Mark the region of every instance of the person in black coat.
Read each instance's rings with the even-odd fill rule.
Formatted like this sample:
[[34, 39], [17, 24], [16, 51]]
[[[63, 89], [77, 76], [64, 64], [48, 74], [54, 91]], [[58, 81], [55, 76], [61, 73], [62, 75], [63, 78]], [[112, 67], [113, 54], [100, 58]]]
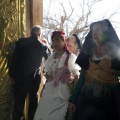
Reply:
[[31, 36], [28, 38], [20, 38], [16, 43], [16, 44], [12, 57], [9, 68], [9, 76], [13, 79], [14, 83], [14, 103], [13, 116], [13, 120], [20, 120], [23, 115], [24, 106], [25, 102], [25, 99], [28, 93], [29, 93], [29, 105], [28, 116], [29, 120], [33, 120], [33, 117], [37, 106], [38, 100], [37, 96], [37, 92], [39, 88], [40, 82], [40, 67], [42, 60], [43, 56], [46, 60], [48, 55], [47, 52], [47, 46], [43, 43], [41, 42], [41, 38], [42, 30], [41, 26], [37, 25], [36, 25], [32, 28], [31, 32]]
[[73, 113], [73, 119], [71, 120], [120, 120], [120, 82], [119, 78], [120, 74], [120, 41], [116, 33], [116, 32], [111, 23], [108, 19], [102, 19], [104, 20], [94, 22], [90, 25], [90, 29], [86, 37], [80, 52], [76, 60], [76, 63], [81, 67], [80, 76], [77, 83], [73, 93], [69, 100], [70, 104], [70, 108]]

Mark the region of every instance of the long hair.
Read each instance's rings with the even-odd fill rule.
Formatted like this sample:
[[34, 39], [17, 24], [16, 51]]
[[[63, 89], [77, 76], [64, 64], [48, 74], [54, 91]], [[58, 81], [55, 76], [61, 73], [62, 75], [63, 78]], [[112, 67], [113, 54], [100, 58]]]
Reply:
[[51, 40], [54, 36], [59, 35], [61, 39], [65, 42], [65, 47], [64, 48], [66, 52], [68, 55], [72, 53], [71, 52], [68, 48], [66, 42], [65, 38], [66, 40], [65, 35], [65, 33], [63, 31], [57, 30], [53, 32], [52, 31]]
[[60, 36], [61, 40], [62, 38], [62, 42], [63, 40], [65, 44], [64, 49], [66, 51], [67, 55], [67, 57], [65, 61], [65, 65], [67, 66], [68, 64], [69, 54], [70, 56], [71, 52], [68, 48], [66, 42], [65, 33], [62, 31], [57, 31], [59, 30], [52, 32], [51, 39], [53, 39], [53, 37], [57, 35]]
[[112, 59], [112, 66], [111, 66], [113, 69], [120, 70], [120, 60], [119, 58], [120, 56], [118, 56], [118, 52], [120, 47], [120, 42], [118, 37], [113, 27], [112, 26], [112, 25], [108, 19], [106, 19], [99, 21], [95, 22], [90, 25], [90, 30], [85, 39], [85, 41], [83, 45], [80, 53], [76, 61], [76, 63], [80, 65], [81, 67], [82, 68], [86, 70], [88, 70], [89, 66], [89, 59], [91, 55], [97, 46], [96, 45], [92, 38], [92, 29], [93, 25], [98, 24], [102, 25], [103, 32], [104, 38], [103, 44], [105, 44], [109, 47]]

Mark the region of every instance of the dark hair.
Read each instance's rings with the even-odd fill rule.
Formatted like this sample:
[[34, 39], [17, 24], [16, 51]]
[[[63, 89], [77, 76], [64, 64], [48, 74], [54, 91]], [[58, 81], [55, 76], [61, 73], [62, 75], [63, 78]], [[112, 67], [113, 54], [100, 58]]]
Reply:
[[113, 69], [120, 70], [120, 61], [117, 56], [118, 47], [119, 49], [120, 47], [120, 42], [118, 37], [113, 27], [112, 26], [112, 25], [108, 19], [106, 19], [99, 21], [95, 22], [90, 25], [90, 30], [85, 38], [85, 40], [80, 53], [76, 61], [76, 63], [80, 65], [81, 67], [82, 68], [86, 70], [89, 68], [89, 59], [91, 55], [95, 49], [96, 48], [96, 44], [94, 42], [92, 38], [92, 28], [94, 24], [101, 24], [102, 26], [104, 35], [106, 35], [106, 37], [103, 43], [107, 45], [110, 49], [112, 60], [112, 66], [111, 66]]
[[72, 53], [71, 52], [68, 48], [65, 40], [65, 33], [62, 31], [57, 31], [59, 30], [52, 32], [51, 38], [52, 38], [57, 35], [61, 37], [61, 38], [65, 43], [65, 50], [68, 55]]
[[82, 45], [82, 43], [79, 38], [76, 34], [74, 34], [72, 35], [76, 38], [76, 42], [78, 45], [78, 49], [81, 49]]
[[52, 33], [51, 38], [52, 38], [57, 35], [61, 37], [60, 38], [64, 41], [65, 37], [65, 33], [62, 31], [55, 31], [53, 32]]

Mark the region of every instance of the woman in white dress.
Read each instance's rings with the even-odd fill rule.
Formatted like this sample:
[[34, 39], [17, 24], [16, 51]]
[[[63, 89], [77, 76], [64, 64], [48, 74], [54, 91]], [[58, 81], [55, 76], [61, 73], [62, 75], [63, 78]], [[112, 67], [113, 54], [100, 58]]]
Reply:
[[66, 118], [67, 109], [68, 111], [69, 102], [68, 102], [73, 88], [74, 88], [76, 81], [78, 80], [80, 67], [75, 63], [77, 56], [70, 52], [67, 48], [67, 46], [65, 42], [65, 36], [63, 32], [61, 31], [54, 31], [52, 34], [51, 39], [52, 37], [52, 44], [55, 50], [55, 52], [54, 53], [50, 55], [45, 64], [45, 68], [46, 76], [47, 80], [41, 96], [40, 102], [38, 105], [34, 118], [34, 120], [65, 120], [69, 118], [67, 116]]

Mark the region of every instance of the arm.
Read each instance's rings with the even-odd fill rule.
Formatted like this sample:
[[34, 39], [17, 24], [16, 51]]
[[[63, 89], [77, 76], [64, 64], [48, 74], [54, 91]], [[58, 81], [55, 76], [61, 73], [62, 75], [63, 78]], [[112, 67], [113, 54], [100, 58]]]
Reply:
[[79, 78], [78, 74], [77, 76], [76, 74], [74, 77], [74, 89], [76, 85]]
[[52, 69], [53, 65], [52, 67], [53, 59], [53, 54], [51, 54], [45, 62], [44, 69], [44, 74], [46, 78], [49, 78], [51, 75], [52, 73]]
[[85, 80], [85, 76], [86, 72], [85, 70], [81, 70], [80, 76], [78, 80], [73, 93], [71, 97], [70, 98], [69, 102], [76, 104], [77, 102], [77, 98], [78, 100], [79, 93], [81, 89], [84, 84]]
[[80, 77], [77, 82], [75, 86], [75, 88], [73, 93], [69, 100], [70, 104], [70, 108], [71, 112], [75, 112], [75, 105], [77, 102], [78, 97], [81, 89], [84, 84], [85, 80], [85, 76], [86, 72], [83, 70], [81, 70]]
[[46, 61], [49, 55], [50, 57], [51, 52], [52, 54], [52, 49], [47, 45], [44, 46], [45, 50], [44, 50], [45, 52], [44, 57]]
[[76, 56], [73, 54], [72, 53], [69, 57], [68, 63], [68, 67], [71, 73], [73, 74], [74, 78], [74, 87], [75, 87], [79, 77], [80, 73], [81, 72], [79, 72], [81, 68], [79, 67], [80, 66], [75, 63], [77, 56]]
[[48, 57], [47, 46], [44, 46], [44, 57], [46, 61]]

